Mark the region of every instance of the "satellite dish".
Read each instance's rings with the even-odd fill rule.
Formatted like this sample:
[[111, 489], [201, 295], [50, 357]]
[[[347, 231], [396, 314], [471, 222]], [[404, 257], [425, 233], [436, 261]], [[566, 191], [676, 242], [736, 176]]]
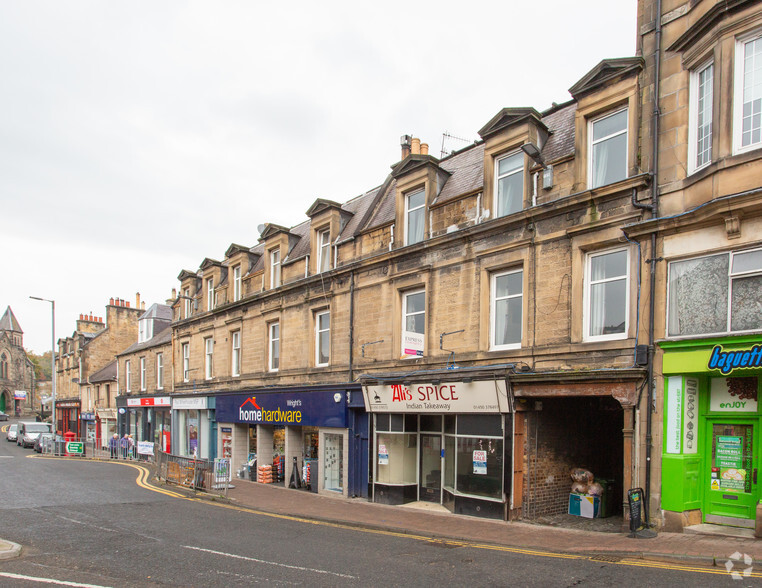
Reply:
[[264, 231], [265, 227], [265, 225], [263, 224], [259, 224], [257, 227], [257, 229], [260, 234]]

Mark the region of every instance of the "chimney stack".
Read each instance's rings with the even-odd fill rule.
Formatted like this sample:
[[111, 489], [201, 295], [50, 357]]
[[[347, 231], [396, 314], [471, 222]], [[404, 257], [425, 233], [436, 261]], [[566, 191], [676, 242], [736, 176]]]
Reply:
[[140, 293], [138, 291], [136, 294], [136, 309], [140, 309], [141, 307]]
[[403, 160], [410, 155], [411, 151], [411, 141], [412, 139], [410, 135], [402, 135], [400, 139], [401, 151], [401, 160]]
[[177, 293], [176, 288], [172, 288], [172, 293], [171, 297], [173, 300], [177, 298]]

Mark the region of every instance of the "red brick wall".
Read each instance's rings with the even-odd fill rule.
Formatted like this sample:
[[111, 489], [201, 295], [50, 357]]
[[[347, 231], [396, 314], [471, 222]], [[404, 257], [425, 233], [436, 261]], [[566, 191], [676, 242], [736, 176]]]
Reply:
[[[597, 477], [617, 479], [617, 489], [621, 488], [623, 444], [622, 440], [623, 412], [618, 403], [610, 398], [570, 398], [542, 400], [542, 410], [527, 413], [525, 441], [523, 454], [524, 460], [522, 516], [527, 519], [566, 513], [568, 506], [568, 500], [572, 482], [570, 475], [571, 469], [577, 467], [588, 469]], [[517, 447], [517, 456], [523, 455]]]

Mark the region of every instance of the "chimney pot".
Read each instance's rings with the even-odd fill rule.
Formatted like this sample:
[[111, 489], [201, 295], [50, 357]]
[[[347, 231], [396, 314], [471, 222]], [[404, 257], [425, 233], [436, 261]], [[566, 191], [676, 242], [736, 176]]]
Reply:
[[83, 320], [83, 315], [81, 312], [79, 315], [79, 319], [80, 321]]
[[420, 139], [418, 138], [414, 138], [412, 139], [411, 150], [412, 154], [420, 154]]
[[130, 302], [128, 301], [125, 302], [127, 308], [130, 308]]
[[109, 305], [114, 305], [114, 299], [115, 298], [111, 297], [109, 303]]
[[428, 155], [428, 151], [429, 147], [427, 143], [421, 143], [420, 146], [420, 150], [422, 155]]
[[139, 309], [141, 308], [141, 301], [140, 294], [138, 291], [136, 294], [136, 308]]

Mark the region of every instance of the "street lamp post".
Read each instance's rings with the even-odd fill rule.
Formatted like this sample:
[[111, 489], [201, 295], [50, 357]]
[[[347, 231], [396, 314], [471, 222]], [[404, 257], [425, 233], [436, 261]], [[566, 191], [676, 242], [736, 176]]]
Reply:
[[51, 408], [51, 415], [53, 428], [53, 432], [57, 433], [56, 410], [55, 404], [56, 400], [56, 380], [55, 357], [55, 301], [34, 296], [30, 296], [30, 299], [49, 302], [51, 303], [52, 320], [51, 335]]

